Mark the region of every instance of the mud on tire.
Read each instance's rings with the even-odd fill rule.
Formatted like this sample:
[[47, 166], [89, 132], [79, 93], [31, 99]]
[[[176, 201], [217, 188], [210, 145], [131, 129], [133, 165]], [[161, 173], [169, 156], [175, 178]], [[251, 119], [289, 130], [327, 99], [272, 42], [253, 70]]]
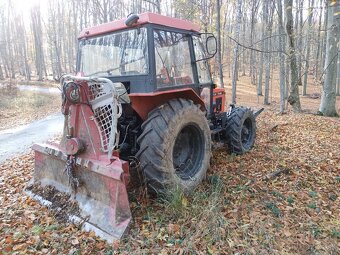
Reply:
[[227, 142], [229, 149], [230, 147], [231, 152], [239, 155], [243, 154], [249, 151], [253, 146], [255, 141], [256, 135], [256, 121], [252, 111], [248, 108], [238, 107], [233, 109], [227, 121], [226, 130]]
[[136, 156], [140, 162], [141, 169], [151, 191], [163, 193], [174, 188], [179, 188], [185, 192], [190, 192], [205, 178], [207, 170], [210, 166], [211, 148], [211, 135], [209, 125], [204, 113], [191, 100], [179, 99], [174, 99], [155, 109], [149, 113], [148, 118], [142, 125], [143, 132], [138, 139], [140, 149]]

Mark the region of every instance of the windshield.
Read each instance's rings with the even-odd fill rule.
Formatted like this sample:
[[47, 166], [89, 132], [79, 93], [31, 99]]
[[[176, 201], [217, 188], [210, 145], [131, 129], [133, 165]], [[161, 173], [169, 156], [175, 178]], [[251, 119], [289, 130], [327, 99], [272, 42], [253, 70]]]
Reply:
[[148, 73], [147, 33], [146, 28], [139, 28], [130, 30], [84, 40], [80, 41], [80, 72], [87, 76], [95, 75], [102, 76], [122, 76], [146, 74]]

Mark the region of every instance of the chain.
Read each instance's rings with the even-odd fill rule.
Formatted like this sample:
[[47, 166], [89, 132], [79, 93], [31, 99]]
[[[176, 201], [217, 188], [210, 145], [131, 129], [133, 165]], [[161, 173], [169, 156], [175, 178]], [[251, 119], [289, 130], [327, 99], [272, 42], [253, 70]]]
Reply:
[[70, 155], [68, 155], [67, 158], [65, 170], [67, 174], [69, 179], [69, 183], [74, 191], [75, 190], [79, 187], [79, 180], [74, 175], [74, 171], [76, 162], [76, 158], [74, 156]]

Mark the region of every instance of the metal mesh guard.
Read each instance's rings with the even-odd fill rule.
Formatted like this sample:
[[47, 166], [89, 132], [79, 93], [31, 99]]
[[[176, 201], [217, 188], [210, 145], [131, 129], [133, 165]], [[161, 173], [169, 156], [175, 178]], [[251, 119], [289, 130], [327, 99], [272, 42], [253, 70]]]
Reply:
[[[112, 152], [118, 145], [119, 139], [119, 135], [117, 129], [117, 125], [118, 119], [121, 115], [122, 111], [121, 103], [119, 100], [120, 96], [119, 93], [122, 83], [114, 83], [110, 80], [106, 78], [98, 77], [84, 77], [69, 75], [65, 75], [61, 80], [62, 85], [65, 80], [80, 81], [87, 81], [89, 90], [88, 100], [93, 110], [96, 124], [98, 128], [101, 140], [102, 151], [108, 153], [108, 157], [111, 158], [112, 156]], [[126, 93], [125, 91], [122, 95]]]
[[[90, 91], [89, 100], [91, 105], [93, 109], [95, 118], [100, 132], [102, 149], [105, 153], [113, 149], [118, 141], [116, 140], [117, 132], [116, 127], [113, 127], [114, 123], [113, 122], [114, 118], [118, 119], [120, 114], [119, 107], [116, 106], [117, 110], [113, 113], [112, 109], [115, 102], [114, 94], [109, 84], [102, 82], [103, 83], [93, 82], [89, 82], [89, 93]], [[111, 139], [115, 140], [114, 144], [110, 144]]]

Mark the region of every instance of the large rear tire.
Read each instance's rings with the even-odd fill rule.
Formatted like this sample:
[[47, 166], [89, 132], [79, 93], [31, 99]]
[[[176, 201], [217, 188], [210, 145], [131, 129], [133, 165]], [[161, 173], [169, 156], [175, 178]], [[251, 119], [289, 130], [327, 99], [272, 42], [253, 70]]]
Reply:
[[248, 108], [241, 107], [237, 107], [232, 110], [230, 115], [227, 121], [226, 130], [227, 142], [231, 152], [240, 155], [245, 153], [249, 151], [253, 146], [255, 142], [256, 134], [256, 121], [252, 111]]
[[143, 132], [138, 139], [140, 149], [136, 156], [139, 159], [141, 168], [149, 187], [153, 191], [164, 193], [167, 190], [179, 188], [185, 192], [190, 192], [197, 187], [205, 177], [210, 164], [211, 150], [211, 135], [209, 125], [204, 113], [192, 101], [183, 99], [176, 99], [168, 102], [150, 112], [147, 119], [142, 125]]

